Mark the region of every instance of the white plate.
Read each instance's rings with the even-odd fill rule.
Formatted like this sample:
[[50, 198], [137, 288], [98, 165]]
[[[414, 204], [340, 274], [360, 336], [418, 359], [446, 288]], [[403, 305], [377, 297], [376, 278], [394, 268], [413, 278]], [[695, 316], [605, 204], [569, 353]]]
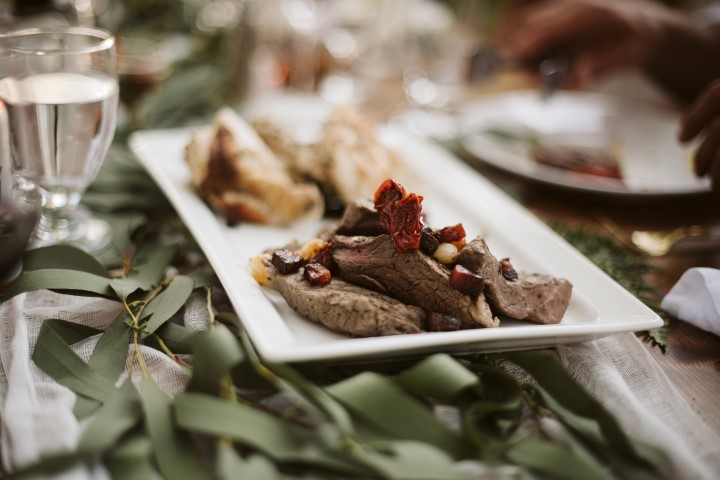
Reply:
[[433, 352], [492, 351], [534, 348], [589, 340], [613, 333], [643, 330], [658, 327], [663, 323], [658, 316], [607, 276], [535, 217], [462, 162], [439, 147], [387, 130], [382, 132], [382, 139], [411, 163], [409, 171], [399, 177], [408, 189], [424, 196], [423, 208], [433, 226], [444, 226], [462, 222], [469, 235], [484, 234], [493, 253], [499, 257], [510, 257], [516, 269], [552, 274], [569, 279], [575, 286], [568, 311], [559, 325], [536, 325], [518, 321], [505, 321], [500, 328], [371, 338], [349, 338], [306, 320], [295, 314], [278, 294], [257, 284], [249, 272], [248, 259], [269, 247], [281, 246], [293, 239], [310, 239], [322, 225], [318, 222], [297, 223], [289, 229], [245, 224], [230, 228], [210, 210], [191, 188], [188, 171], [183, 160], [183, 150], [191, 135], [189, 130], [138, 131], [130, 139], [130, 146], [173, 204], [214, 267], [260, 355], [271, 361], [294, 362], [416, 355]]
[[[459, 116], [464, 133], [461, 142], [463, 147], [477, 159], [526, 178], [557, 186], [581, 190], [630, 196], [675, 195], [691, 194], [710, 191], [709, 178], [697, 178], [692, 171], [692, 147], [680, 145], [676, 139], [679, 120], [679, 113], [648, 102], [632, 101], [606, 95], [580, 92], [559, 92], [544, 102], [535, 91], [513, 91], [484, 98], [464, 106]], [[623, 179], [607, 178], [574, 172], [537, 163], [531, 158], [528, 137], [550, 144], [583, 146], [607, 149], [617, 154]], [[496, 135], [498, 131], [511, 134], [512, 140]]]

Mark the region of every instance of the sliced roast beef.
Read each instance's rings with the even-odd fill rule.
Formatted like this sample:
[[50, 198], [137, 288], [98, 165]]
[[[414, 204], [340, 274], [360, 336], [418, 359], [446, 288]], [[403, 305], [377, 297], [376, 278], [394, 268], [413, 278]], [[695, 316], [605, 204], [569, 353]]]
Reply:
[[391, 239], [387, 234], [374, 237], [362, 236], [346, 236], [336, 235], [333, 241], [334, 248], [333, 257], [338, 266], [340, 277], [350, 282], [393, 297], [409, 305], [416, 305], [428, 311], [447, 315], [460, 319], [464, 328], [493, 327], [499, 326], [499, 321], [494, 317], [482, 293], [476, 296], [466, 295], [451, 287], [449, 283], [450, 271], [433, 259], [419, 250], [413, 250], [400, 253], [395, 250]]
[[379, 235], [385, 233], [380, 224], [380, 217], [375, 208], [373, 201], [369, 199], [361, 199], [349, 204], [348, 204], [338, 225], [336, 230], [339, 235], [361, 235], [370, 236]]
[[311, 286], [303, 277], [303, 270], [287, 275], [280, 274], [270, 263], [266, 262], [267, 271], [273, 287], [280, 293], [291, 307], [305, 318], [323, 325], [333, 330], [354, 336], [361, 336], [365, 337], [415, 333], [421, 332], [425, 314], [421, 308], [406, 305], [395, 299], [346, 282], [341, 279], [335, 278], [329, 283], [323, 286]]
[[554, 324], [560, 322], [569, 304], [572, 290], [572, 284], [566, 280], [547, 275], [531, 274], [520, 274], [518, 280], [508, 280], [502, 273], [503, 268], [500, 261], [492, 255], [484, 239], [479, 237], [466, 244], [458, 256], [457, 263], [471, 271], [483, 277], [485, 282], [485, 294], [494, 312], [516, 319], [524, 319], [541, 324]]

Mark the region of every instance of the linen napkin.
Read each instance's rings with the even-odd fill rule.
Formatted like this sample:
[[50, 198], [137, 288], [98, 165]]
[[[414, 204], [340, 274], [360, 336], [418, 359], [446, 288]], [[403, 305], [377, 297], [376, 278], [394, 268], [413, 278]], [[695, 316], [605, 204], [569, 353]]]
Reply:
[[687, 270], [660, 303], [662, 308], [677, 318], [720, 336], [720, 269], [698, 267]]

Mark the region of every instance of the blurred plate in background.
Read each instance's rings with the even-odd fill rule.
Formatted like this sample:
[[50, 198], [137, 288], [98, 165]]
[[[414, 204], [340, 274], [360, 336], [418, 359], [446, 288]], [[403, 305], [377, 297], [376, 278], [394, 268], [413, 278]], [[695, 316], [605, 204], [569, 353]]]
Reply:
[[[461, 145], [469, 154], [483, 162], [526, 178], [561, 187], [596, 192], [634, 196], [693, 194], [710, 191], [709, 179], [695, 177], [692, 168], [692, 147], [679, 144], [676, 138], [679, 113], [648, 102], [641, 102], [600, 94], [577, 92], [559, 92], [544, 101], [536, 91], [512, 91], [479, 99], [465, 105], [459, 115], [463, 131]], [[615, 170], [606, 168], [608, 164], [615, 164]]]

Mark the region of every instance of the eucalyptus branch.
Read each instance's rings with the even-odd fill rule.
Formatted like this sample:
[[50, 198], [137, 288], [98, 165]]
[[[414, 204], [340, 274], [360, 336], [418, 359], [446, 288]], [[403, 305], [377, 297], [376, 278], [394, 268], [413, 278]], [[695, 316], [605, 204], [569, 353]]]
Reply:
[[154, 333], [153, 336], [154, 339], [158, 344], [163, 352], [170, 358], [185, 369], [190, 370], [191, 366], [181, 359], [178, 355], [173, 353], [165, 343], [161, 337], [156, 333]]
[[548, 410], [538, 403], [535, 397], [535, 392], [532, 385], [528, 383], [521, 383], [520, 386], [523, 400], [531, 414], [531, 416], [536, 432], [541, 438], [548, 439], [550, 438], [545, 431], [540, 420], [547, 415]]
[[160, 283], [150, 294], [141, 305], [136, 314], [138, 321], [142, 314], [147, 305], [155, 299], [172, 281], [173, 277], [169, 277], [169, 278]]
[[212, 326], [216, 323], [215, 313], [212, 304], [212, 287], [206, 287], [206, 307], [208, 312], [209, 318], [209, 325]]
[[137, 358], [142, 374], [146, 377], [151, 378], [149, 370], [139, 349], [138, 332], [134, 330], [134, 343], [135, 357]]

